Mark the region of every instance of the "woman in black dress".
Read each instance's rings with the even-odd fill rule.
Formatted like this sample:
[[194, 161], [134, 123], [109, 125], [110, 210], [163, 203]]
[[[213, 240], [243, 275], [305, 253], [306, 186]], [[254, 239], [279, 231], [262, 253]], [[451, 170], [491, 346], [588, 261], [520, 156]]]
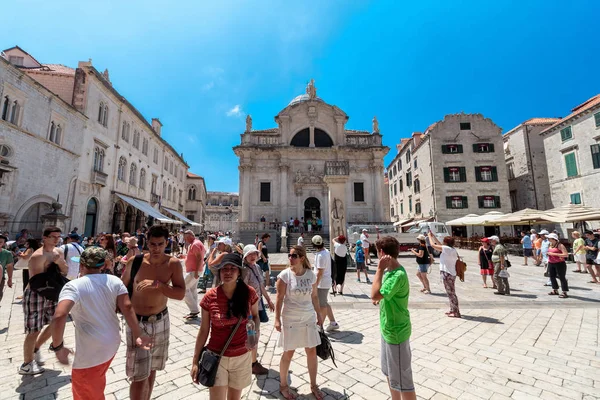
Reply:
[[[346, 238], [343, 234], [333, 239], [334, 247], [334, 257], [336, 273], [335, 281], [335, 285], [339, 285], [339, 292], [342, 296], [345, 282], [345, 277], [347, 269], [347, 261], [346, 254], [347, 256]], [[334, 285], [334, 293], [336, 289]]]
[[[478, 261], [483, 282], [483, 288], [488, 288], [487, 283], [487, 276], [493, 276], [494, 272], [494, 268], [491, 260], [493, 249], [488, 239], [488, 238], [481, 239], [482, 244], [479, 249], [478, 253]], [[493, 284], [494, 284], [493, 288], [496, 288], [493, 278], [491, 278]]]

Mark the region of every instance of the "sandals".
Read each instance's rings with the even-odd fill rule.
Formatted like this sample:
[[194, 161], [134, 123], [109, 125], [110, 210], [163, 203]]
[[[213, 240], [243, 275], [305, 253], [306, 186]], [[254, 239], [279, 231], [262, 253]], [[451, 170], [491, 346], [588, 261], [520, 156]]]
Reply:
[[487, 284], [485, 284], [484, 283], [483, 288], [488, 288]]
[[455, 318], [461, 318], [461, 315], [460, 314], [456, 314], [451, 312], [446, 314], [448, 317]]
[[424, 290], [423, 293], [426, 294], [430, 294], [431, 293], [430, 290]]
[[549, 291], [548, 295], [559, 295], [558, 291], [554, 290], [550, 292]]
[[284, 386], [280, 385], [279, 390], [280, 393], [284, 399], [289, 400], [295, 400], [299, 397], [298, 396], [297, 394], [291, 391], [289, 385]]
[[189, 313], [189, 314], [184, 316], [183, 318], [187, 320], [198, 319], [198, 317], [199, 313]]
[[559, 295], [559, 298], [568, 298], [568, 296], [564, 291], [563, 293]]
[[311, 392], [314, 396], [316, 400], [322, 400], [325, 398], [325, 394], [321, 391], [317, 385], [313, 385], [312, 387], [311, 385]]

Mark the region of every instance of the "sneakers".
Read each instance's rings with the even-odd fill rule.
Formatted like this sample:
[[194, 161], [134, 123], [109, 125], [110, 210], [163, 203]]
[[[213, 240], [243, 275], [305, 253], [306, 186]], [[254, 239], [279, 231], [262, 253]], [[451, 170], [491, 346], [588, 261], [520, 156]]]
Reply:
[[366, 283], [369, 284], [372, 282], [367, 278]]
[[326, 329], [327, 332], [331, 332], [337, 330], [339, 330], [339, 324], [336, 322], [330, 322]]
[[359, 279], [357, 279], [357, 282], [360, 283], [362, 281]]
[[21, 365], [21, 366], [17, 372], [21, 375], [35, 375], [43, 373], [45, 371], [44, 368], [40, 367], [35, 360], [31, 362], [30, 363]]
[[269, 371], [268, 369], [263, 366], [258, 362], [252, 364], [252, 374], [255, 375], [267, 375]]
[[34, 359], [35, 361], [38, 366], [42, 366], [45, 364], [45, 360], [39, 349], [35, 352], [34, 353]]

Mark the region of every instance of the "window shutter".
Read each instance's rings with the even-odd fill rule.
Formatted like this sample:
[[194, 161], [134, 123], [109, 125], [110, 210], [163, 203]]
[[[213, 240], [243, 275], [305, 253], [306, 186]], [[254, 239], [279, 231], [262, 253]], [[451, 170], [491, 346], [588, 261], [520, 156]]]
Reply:
[[474, 153], [478, 153], [479, 151], [479, 149], [478, 144], [473, 144], [472, 147], [473, 147], [473, 151]]
[[449, 169], [447, 168], [443, 168], [444, 174], [444, 182], [449, 182], [450, 180], [449, 173]]
[[449, 209], [453, 208], [452, 207], [452, 197], [448, 196], [446, 198], [446, 207]]
[[459, 167], [460, 176], [460, 180], [461, 182], [465, 182], [467, 181], [466, 174], [466, 168], [464, 167]]
[[491, 143], [487, 145], [489, 146], [489, 152], [493, 152], [495, 151], [494, 149], [494, 145], [495, 144]]
[[578, 174], [575, 155], [574, 153], [570, 153], [570, 154], [565, 155], [565, 161], [567, 173], [567, 177], [572, 177], [577, 175]]
[[501, 208], [500, 196], [495, 196], [495, 204], [496, 208]]
[[446, 154], [448, 153], [448, 149], [447, 145], [442, 145], [442, 154]]
[[484, 197], [482, 196], [478, 196], [478, 202], [479, 208], [484, 208]]
[[463, 208], [468, 208], [468, 198], [467, 196], [463, 196], [462, 199], [462, 204]]
[[458, 144], [457, 147], [457, 153], [463, 153], [463, 146], [460, 144]]
[[576, 196], [575, 194], [571, 194], [570, 196], [570, 200], [571, 204], [576, 204]]
[[492, 177], [492, 181], [498, 181], [497, 167], [492, 167], [492, 172], [491, 170]]
[[476, 182], [480, 182], [482, 181], [481, 176], [481, 172], [480, 167], [475, 167], [475, 170]]
[[600, 112], [594, 115], [595, 121], [595, 125], [596, 127], [600, 127]]
[[596, 144], [592, 145], [591, 146], [591, 152], [593, 164], [593, 168], [596, 169], [600, 168], [600, 145]]

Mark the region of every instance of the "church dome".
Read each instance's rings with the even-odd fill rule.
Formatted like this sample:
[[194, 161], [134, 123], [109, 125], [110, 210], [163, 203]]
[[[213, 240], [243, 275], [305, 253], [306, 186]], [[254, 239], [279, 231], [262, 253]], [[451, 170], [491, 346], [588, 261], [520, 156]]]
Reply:
[[[307, 94], [301, 94], [292, 99], [288, 105], [289, 106], [297, 104], [301, 102], [307, 101], [311, 100], [309, 95]], [[314, 101], [325, 102], [319, 97], [314, 97], [316, 98], [312, 99]]]

